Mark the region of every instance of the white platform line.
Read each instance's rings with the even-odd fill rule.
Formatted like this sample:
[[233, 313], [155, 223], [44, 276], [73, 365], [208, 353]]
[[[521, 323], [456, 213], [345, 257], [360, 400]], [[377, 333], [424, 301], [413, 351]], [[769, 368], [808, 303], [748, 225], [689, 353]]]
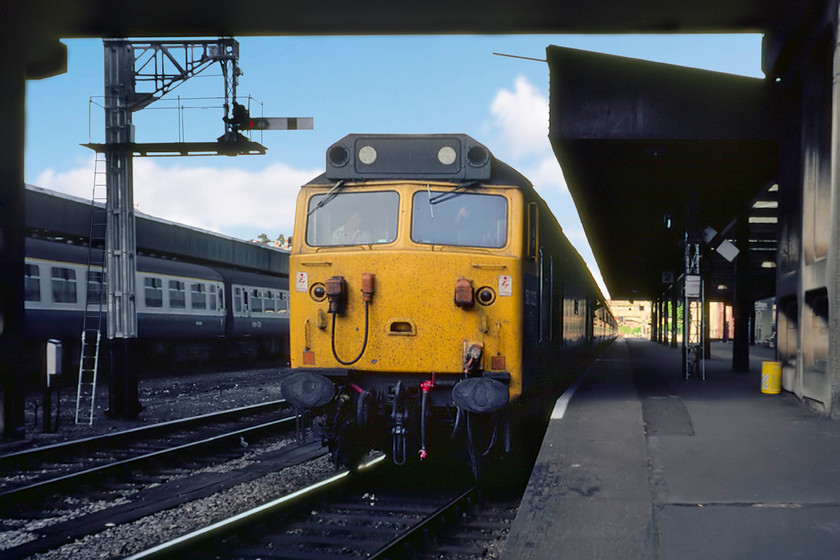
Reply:
[[562, 419], [573, 396], [576, 391], [581, 384], [586, 374], [585, 370], [575, 381], [556, 401], [550, 417], [551, 420]]

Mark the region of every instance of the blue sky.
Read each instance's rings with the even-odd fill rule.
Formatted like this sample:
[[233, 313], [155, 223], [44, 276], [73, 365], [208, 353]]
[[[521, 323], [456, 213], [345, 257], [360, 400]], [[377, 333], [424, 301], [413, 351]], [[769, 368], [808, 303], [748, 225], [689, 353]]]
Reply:
[[[255, 139], [269, 148], [266, 156], [170, 158], [139, 158], [135, 160], [135, 202], [139, 211], [242, 238], [292, 233], [294, 201], [300, 185], [323, 171], [326, 147], [349, 133], [467, 133], [489, 147], [492, 152], [531, 179], [597, 277], [597, 268], [548, 140], [548, 66], [544, 63], [498, 56], [494, 52], [544, 59], [546, 46], [553, 44], [760, 78], [761, 37], [756, 35], [616, 36], [521, 35], [515, 36], [285, 37], [239, 38], [241, 76], [238, 89], [240, 99], [250, 95], [263, 105], [252, 105], [252, 115], [315, 117], [314, 131], [270, 131]], [[68, 47], [68, 72], [58, 77], [27, 82], [26, 183], [89, 198], [93, 187], [94, 155], [80, 143], [102, 142], [103, 49], [101, 40], [65, 40]], [[216, 65], [134, 116], [137, 142], [154, 142], [197, 141], [212, 141], [222, 134], [223, 81]], [[178, 104], [184, 105], [182, 134], [179, 130]]]

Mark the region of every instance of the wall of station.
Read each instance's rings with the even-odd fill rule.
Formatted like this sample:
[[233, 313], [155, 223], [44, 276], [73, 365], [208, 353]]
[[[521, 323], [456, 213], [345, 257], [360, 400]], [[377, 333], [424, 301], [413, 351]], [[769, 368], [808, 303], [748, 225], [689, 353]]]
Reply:
[[838, 220], [838, 125], [840, 86], [835, 79], [838, 68], [838, 1], [826, 1], [824, 11], [809, 13], [794, 32], [797, 38], [768, 35], [765, 41], [765, 73], [776, 83], [778, 104], [774, 116], [778, 121], [780, 142], [779, 190], [780, 194], [778, 258], [777, 262], [778, 356], [783, 365], [783, 387], [835, 418], [840, 418], [840, 338], [838, 246], [840, 235]]

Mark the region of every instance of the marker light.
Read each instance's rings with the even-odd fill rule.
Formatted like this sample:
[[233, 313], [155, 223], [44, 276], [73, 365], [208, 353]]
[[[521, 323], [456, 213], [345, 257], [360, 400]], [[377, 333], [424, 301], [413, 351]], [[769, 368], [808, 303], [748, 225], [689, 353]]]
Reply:
[[374, 163], [377, 157], [377, 152], [373, 147], [369, 145], [365, 145], [359, 149], [358, 154], [358, 158], [361, 163], [368, 165], [370, 165]]
[[473, 146], [469, 148], [467, 155], [467, 159], [470, 165], [474, 167], [480, 167], [486, 164], [489, 158], [489, 153], [487, 149], [482, 146]]
[[341, 167], [347, 164], [350, 159], [350, 152], [345, 146], [337, 145], [330, 148], [328, 152], [329, 163], [336, 167]]
[[438, 160], [444, 165], [449, 165], [453, 164], [456, 160], [457, 155], [455, 150], [450, 146], [443, 146], [438, 152]]
[[310, 295], [312, 299], [318, 302], [324, 301], [327, 296], [326, 287], [320, 282], [313, 285], [310, 291]]
[[492, 304], [495, 300], [495, 293], [492, 288], [488, 287], [481, 287], [477, 292], [477, 299], [480, 304], [484, 305], [488, 305]]

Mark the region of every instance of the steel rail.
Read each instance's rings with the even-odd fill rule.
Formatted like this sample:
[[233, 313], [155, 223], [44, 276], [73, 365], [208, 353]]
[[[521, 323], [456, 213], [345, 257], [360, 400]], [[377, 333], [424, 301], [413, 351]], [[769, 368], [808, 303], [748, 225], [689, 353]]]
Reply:
[[104, 446], [114, 446], [125, 440], [129, 440], [138, 436], [145, 437], [178, 429], [186, 429], [196, 425], [204, 425], [208, 420], [216, 422], [243, 415], [268, 411], [275, 408], [281, 408], [287, 404], [283, 399], [218, 412], [214, 412], [192, 417], [162, 422], [147, 426], [143, 426], [113, 433], [94, 436], [28, 449], [6, 454], [0, 456], [0, 473], [8, 467], [21, 460], [26, 461], [35, 458], [41, 460], [54, 454], [59, 455], [73, 449], [85, 449], [93, 447], [100, 449]]
[[218, 444], [227, 439], [242, 437], [246, 435], [270, 430], [286, 424], [294, 422], [297, 416], [293, 415], [280, 419], [250, 427], [244, 428], [192, 442], [112, 462], [46, 480], [0, 493], [0, 510], [31, 497], [36, 493], [41, 494], [57, 488], [71, 480], [81, 480], [102, 474], [129, 466], [136, 467], [143, 463], [148, 462], [189, 450], [197, 449]]
[[[125, 560], [162, 559], [172, 557], [179, 558], [183, 549], [189, 547], [196, 547], [205, 542], [235, 530], [239, 527], [252, 523], [266, 515], [270, 515], [287, 506], [290, 501], [333, 487], [345, 479], [351, 474], [350, 470], [345, 469], [326, 479], [320, 481], [247, 511], [197, 530], [128, 557]], [[380, 456], [360, 466], [358, 470], [369, 470], [384, 460], [385, 456]]]
[[433, 513], [422, 521], [406, 530], [368, 557], [371, 560], [382, 560], [390, 558], [406, 558], [406, 547], [417, 549], [421, 546], [418, 541], [428, 540], [428, 534], [441, 526], [455, 513], [478, 492], [479, 486], [475, 485], [439, 508]]

